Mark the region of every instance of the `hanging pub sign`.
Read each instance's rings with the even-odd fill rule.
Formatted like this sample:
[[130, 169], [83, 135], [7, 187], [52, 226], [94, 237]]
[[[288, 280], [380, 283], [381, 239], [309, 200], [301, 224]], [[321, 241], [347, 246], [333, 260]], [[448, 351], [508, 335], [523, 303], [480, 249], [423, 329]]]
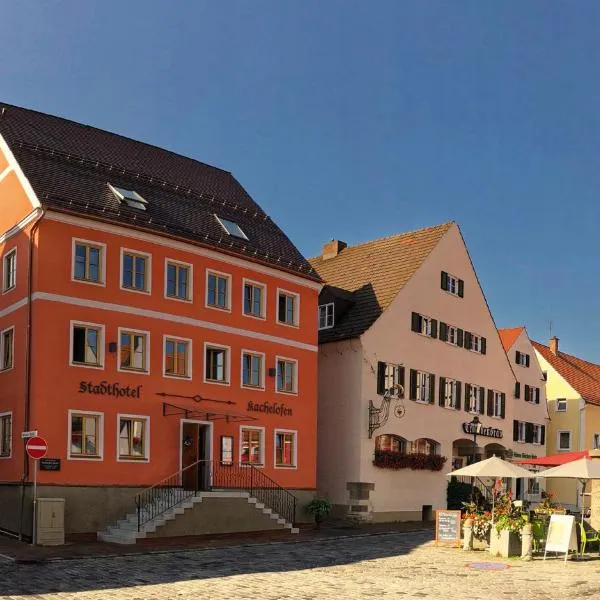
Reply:
[[468, 422], [463, 422], [463, 431], [468, 434], [472, 435], [476, 434], [480, 436], [495, 438], [503, 438], [503, 431], [500, 429], [489, 427], [481, 426], [477, 431], [477, 426], [472, 423]]
[[79, 388], [79, 393], [85, 393], [106, 396], [104, 395], [112, 396], [117, 398], [121, 397], [140, 398], [142, 386], [123, 386], [118, 383], [110, 383], [106, 381], [102, 381], [99, 383], [80, 381]]

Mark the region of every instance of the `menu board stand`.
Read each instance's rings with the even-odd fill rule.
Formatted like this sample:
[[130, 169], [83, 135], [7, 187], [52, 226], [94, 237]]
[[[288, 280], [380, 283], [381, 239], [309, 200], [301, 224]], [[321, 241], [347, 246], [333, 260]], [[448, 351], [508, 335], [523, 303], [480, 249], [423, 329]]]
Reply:
[[436, 545], [441, 544], [448, 544], [453, 546], [460, 547], [461, 519], [461, 510], [436, 510], [436, 517], [435, 540]]

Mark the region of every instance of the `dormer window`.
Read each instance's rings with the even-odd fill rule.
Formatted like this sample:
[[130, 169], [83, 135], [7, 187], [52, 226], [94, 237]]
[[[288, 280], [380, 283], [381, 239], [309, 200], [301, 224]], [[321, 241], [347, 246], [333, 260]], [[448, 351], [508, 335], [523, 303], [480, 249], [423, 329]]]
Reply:
[[145, 211], [148, 203], [144, 198], [135, 191], [117, 187], [110, 184], [108, 184], [110, 189], [118, 200], [125, 203], [128, 207]]
[[334, 303], [327, 303], [329, 304], [320, 305], [318, 308], [318, 315], [319, 319], [318, 326], [319, 330], [332, 328], [334, 325]]
[[216, 214], [215, 217], [219, 223], [228, 234], [242, 239], [248, 240], [248, 238], [237, 223], [233, 221], [224, 218], [218, 217]]

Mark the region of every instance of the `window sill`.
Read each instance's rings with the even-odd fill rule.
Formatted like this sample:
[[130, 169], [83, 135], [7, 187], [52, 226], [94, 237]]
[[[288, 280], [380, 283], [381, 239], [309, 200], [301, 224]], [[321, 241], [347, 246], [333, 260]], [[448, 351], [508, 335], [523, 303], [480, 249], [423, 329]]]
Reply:
[[149, 290], [139, 289], [126, 287], [121, 285], [120, 288], [123, 291], [141, 294], [147, 295], [151, 295], [151, 290]]
[[299, 392], [295, 391], [291, 391], [283, 390], [276, 389], [276, 393], [279, 394], [290, 396], [297, 396]]
[[192, 304], [194, 301], [190, 298], [181, 298], [183, 297], [172, 296], [165, 294], [165, 299], [181, 302], [187, 304]]
[[240, 466], [243, 467], [249, 468], [250, 467], [261, 468], [261, 469], [265, 467], [265, 464], [263, 463], [248, 463], [240, 462]]
[[149, 375], [150, 371], [146, 369], [142, 369], [130, 368], [120, 366], [116, 369], [120, 372], [134, 374]]
[[12, 454], [9, 454], [5, 455], [0, 455], [0, 460], [7, 460], [12, 458]]
[[71, 361], [69, 366], [80, 368], [90, 368], [100, 370], [104, 370], [104, 365], [100, 364], [84, 363], [82, 363]]
[[190, 381], [192, 376], [188, 375], [180, 375], [167, 373], [163, 373], [163, 377], [171, 379], [173, 379], [185, 381]]
[[231, 308], [229, 307], [224, 307], [215, 305], [205, 304], [205, 308], [225, 313], [231, 313]]
[[254, 385], [244, 384], [242, 383], [240, 387], [243, 389], [258, 391], [265, 391], [265, 386], [263, 385]]
[[99, 456], [89, 455], [68, 455], [68, 460], [85, 461], [92, 461], [96, 462], [104, 460], [103, 459], [103, 457], [98, 455]]
[[99, 287], [106, 287], [106, 286], [105, 282], [101, 281], [97, 281], [72, 277], [72, 281], [76, 283], [80, 283], [92, 285]]
[[150, 462], [148, 458], [144, 457], [130, 457], [126, 456], [122, 457], [120, 456], [117, 460], [117, 462], [138, 463], [148, 463]]
[[414, 401], [419, 404], [428, 405], [432, 404], [427, 400], [415, 399]]
[[11, 365], [11, 366], [0, 368], [0, 373], [3, 373], [8, 372], [14, 369], [14, 365]]
[[12, 286], [8, 288], [4, 289], [3, 288], [2, 294], [6, 294], [11, 292], [15, 290], [17, 286], [15, 285]]
[[276, 322], [278, 326], [279, 325], [286, 327], [297, 329], [299, 328], [299, 325], [296, 323], [290, 323], [284, 322], [277, 320]]
[[450, 296], [460, 299], [463, 299], [459, 296], [458, 292], [456, 293], [452, 292], [448, 290], [444, 290], [442, 287], [441, 291]]
[[230, 386], [230, 382], [225, 380], [216, 380], [208, 379], [204, 378], [204, 383], [209, 384], [225, 386]]
[[297, 470], [297, 465], [274, 465], [275, 470], [276, 469], [287, 470]]
[[257, 315], [249, 313], [243, 312], [243, 316], [257, 320], [264, 321], [266, 320], [266, 316], [261, 315]]

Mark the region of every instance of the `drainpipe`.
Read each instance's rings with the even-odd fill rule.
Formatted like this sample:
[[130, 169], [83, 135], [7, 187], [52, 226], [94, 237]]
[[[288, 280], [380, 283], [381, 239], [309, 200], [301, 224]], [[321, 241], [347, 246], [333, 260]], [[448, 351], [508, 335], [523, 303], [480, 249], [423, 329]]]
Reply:
[[[33, 258], [35, 237], [41, 221], [46, 212], [42, 209], [30, 230], [28, 264], [28, 276], [27, 307], [26, 350], [25, 373], [26, 384], [24, 422], [24, 431], [29, 431], [30, 423], [31, 383], [31, 350], [32, 328], [32, 299], [33, 277]], [[19, 540], [23, 540], [23, 526], [25, 495], [25, 484], [29, 476], [29, 460], [26, 452], [24, 452], [23, 463], [23, 474], [21, 479]]]

